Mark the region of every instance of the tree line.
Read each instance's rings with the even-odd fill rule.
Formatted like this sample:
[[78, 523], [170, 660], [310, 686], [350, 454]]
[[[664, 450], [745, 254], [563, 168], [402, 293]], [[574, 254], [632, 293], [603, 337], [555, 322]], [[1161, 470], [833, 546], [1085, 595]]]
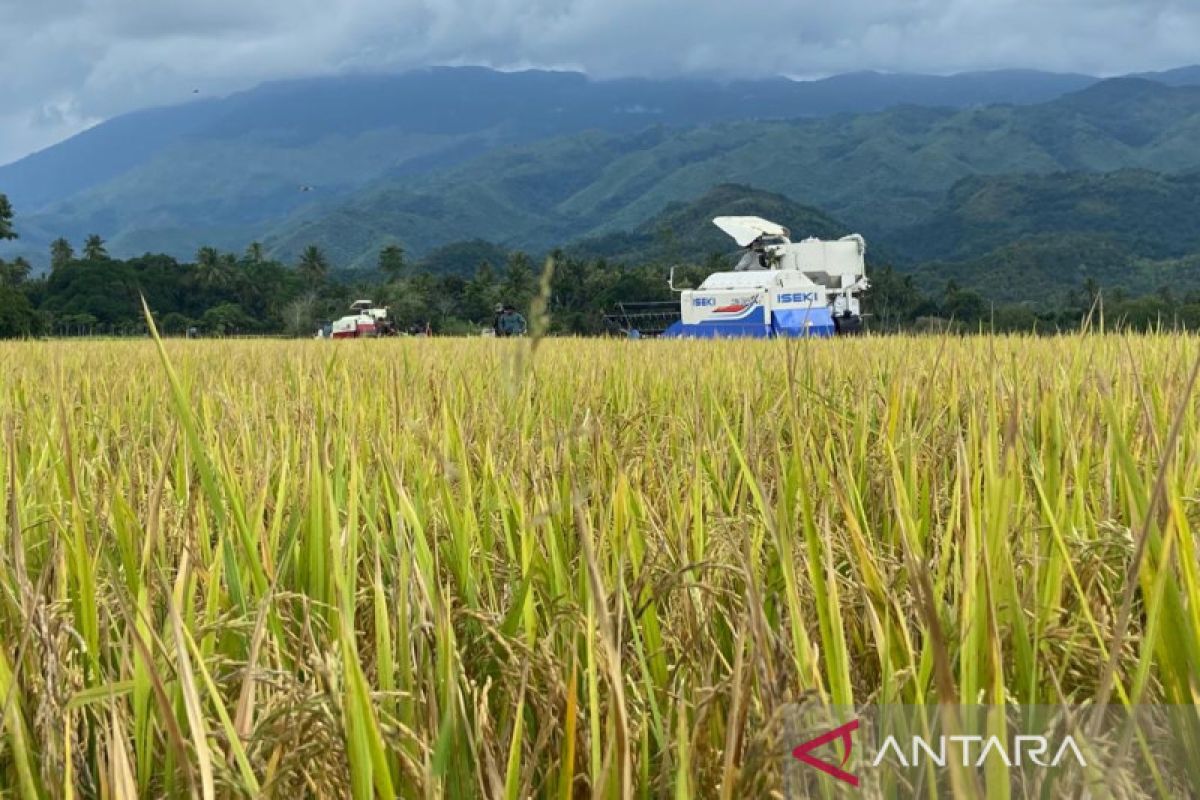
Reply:
[[[202, 246], [190, 262], [152, 253], [129, 259], [111, 258], [101, 236], [91, 235], [78, 248], [62, 237], [50, 245], [50, 272], [37, 278], [26, 260], [0, 261], [0, 337], [145, 334], [140, 299], [144, 295], [163, 334], [312, 336], [320, 324], [344, 315], [352, 301], [365, 297], [387, 306], [400, 330], [429, 328], [438, 334], [476, 334], [490, 323], [496, 304], [511, 305], [526, 314], [539, 289], [542, 261], [518, 250], [496, 260], [482, 259], [470, 274], [435, 272], [409, 259], [399, 244], [381, 248], [374, 270], [355, 272], [336, 270], [319, 247], [307, 246], [292, 265], [269, 257], [261, 243], [251, 243], [240, 255]], [[1101, 287], [1091, 284], [1061, 297], [1046, 311], [1019, 304], [994, 306], [976, 292], [949, 282], [940, 293], [922, 293], [910, 275], [882, 265], [869, 271], [872, 285], [865, 299], [871, 329], [886, 331], [933, 329], [1057, 330], [1074, 328], [1101, 301]], [[666, 263], [627, 265], [555, 251], [547, 307], [550, 334], [594, 335], [613, 332], [604, 316], [624, 300], [675, 300], [666, 283]], [[1104, 297], [1107, 318], [1139, 328], [1179, 325], [1200, 328], [1200, 292], [1175, 297], [1168, 292], [1133, 298], [1115, 290]], [[677, 283], [693, 286], [721, 265], [719, 258], [677, 269]], [[0, 239], [17, 239], [12, 207], [0, 193]]]
[[[0, 263], [0, 336], [144, 335], [140, 296], [145, 297], [163, 334], [180, 335], [193, 329], [201, 335], [275, 335], [312, 336], [320, 324], [346, 314], [351, 301], [366, 298], [387, 306], [400, 330], [429, 327], [441, 334], [474, 334], [490, 324], [497, 304], [511, 305], [526, 315], [539, 286], [542, 265], [523, 252], [508, 252], [499, 264], [483, 259], [469, 275], [429, 271], [409, 259], [399, 244], [381, 248], [374, 270], [355, 272], [336, 270], [319, 247], [307, 246], [294, 263], [286, 264], [269, 257], [260, 243], [251, 243], [240, 255], [202, 246], [189, 262], [154, 253], [127, 259], [111, 258], [100, 236], [89, 236], [78, 250], [61, 237], [50, 246], [50, 270], [38, 278], [24, 259]], [[670, 298], [662, 276], [655, 268], [628, 269], [559, 255], [551, 286], [551, 330], [563, 333], [590, 334], [602, 332], [604, 310], [622, 298], [634, 297]], [[0, 237], [16, 238], [10, 208], [5, 199], [0, 218]]]

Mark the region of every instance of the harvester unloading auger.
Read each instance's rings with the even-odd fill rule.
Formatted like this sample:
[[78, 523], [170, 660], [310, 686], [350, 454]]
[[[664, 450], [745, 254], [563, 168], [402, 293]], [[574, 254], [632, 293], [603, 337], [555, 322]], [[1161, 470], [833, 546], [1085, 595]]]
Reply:
[[677, 289], [670, 278], [671, 289], [680, 293], [680, 304], [649, 303], [623, 304], [607, 319], [630, 335], [660, 335], [665, 338], [716, 338], [825, 337], [858, 333], [863, 329], [859, 294], [870, 286], [865, 275], [865, 240], [857, 233], [832, 241], [811, 238], [792, 243], [787, 228], [755, 216], [723, 216], [712, 220], [745, 250], [733, 271], [712, 273], [695, 289]]

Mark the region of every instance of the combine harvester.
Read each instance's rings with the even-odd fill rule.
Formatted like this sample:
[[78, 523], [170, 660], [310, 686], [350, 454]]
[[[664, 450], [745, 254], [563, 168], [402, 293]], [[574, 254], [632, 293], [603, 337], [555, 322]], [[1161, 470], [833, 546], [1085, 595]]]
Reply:
[[625, 304], [607, 319], [630, 335], [659, 334], [665, 338], [719, 338], [828, 337], [862, 332], [862, 319], [859, 294], [870, 286], [865, 276], [865, 240], [856, 233], [831, 242], [812, 238], [792, 243], [787, 228], [759, 217], [717, 217], [712, 221], [745, 249], [734, 271], [712, 273], [695, 289], [676, 289], [673, 269], [669, 286], [682, 295], [678, 310], [651, 303]]
[[350, 306], [351, 313], [336, 320], [318, 330], [316, 338], [327, 339], [362, 338], [397, 335], [396, 328], [388, 317], [388, 308], [378, 307], [370, 300], [358, 300]]

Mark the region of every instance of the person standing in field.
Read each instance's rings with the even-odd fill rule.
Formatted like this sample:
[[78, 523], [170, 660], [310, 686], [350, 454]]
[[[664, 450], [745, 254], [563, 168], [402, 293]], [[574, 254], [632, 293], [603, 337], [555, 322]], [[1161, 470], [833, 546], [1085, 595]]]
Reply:
[[498, 321], [498, 328], [497, 335], [502, 336], [520, 336], [525, 334], [527, 330], [527, 324], [525, 318], [511, 306], [504, 306]]

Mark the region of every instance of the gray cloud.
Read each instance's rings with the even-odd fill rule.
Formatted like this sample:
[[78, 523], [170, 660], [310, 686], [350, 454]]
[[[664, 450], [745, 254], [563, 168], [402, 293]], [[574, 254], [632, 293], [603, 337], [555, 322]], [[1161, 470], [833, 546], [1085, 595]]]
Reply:
[[780, 74], [807, 76], [862, 69], [945, 72], [1018, 66], [1106, 74], [1173, 67], [1194, 61], [1200, 34], [1200, 3], [1192, 0], [727, 0], [347, 0], [40, 0], [0, 0], [0, 164], [56, 141], [102, 119], [140, 107], [189, 100], [195, 87], [208, 96], [241, 89], [267, 79], [359, 70], [395, 70], [430, 64], [483, 64], [505, 68], [531, 66], [577, 68], [599, 76], [699, 74], [732, 77]]

